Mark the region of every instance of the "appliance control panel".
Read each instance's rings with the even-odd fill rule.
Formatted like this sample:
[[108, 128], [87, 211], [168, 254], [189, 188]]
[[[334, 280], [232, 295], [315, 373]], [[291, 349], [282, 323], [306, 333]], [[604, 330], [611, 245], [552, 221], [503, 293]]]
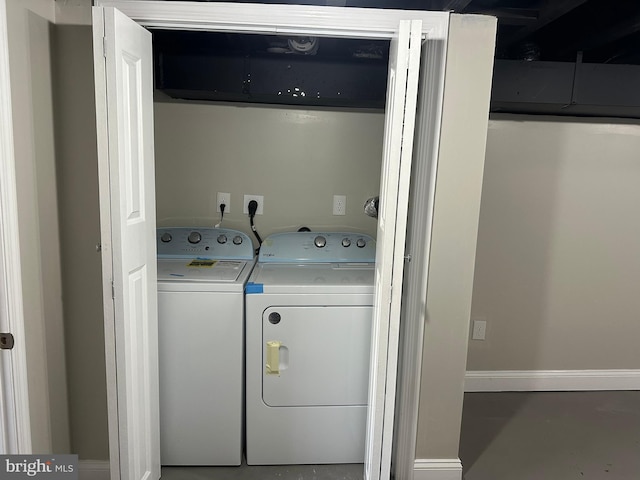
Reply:
[[157, 258], [192, 258], [197, 257], [208, 259], [252, 260], [254, 255], [253, 245], [248, 235], [239, 231], [221, 228], [204, 228], [173, 227], [169, 228], [157, 228]]
[[375, 263], [376, 242], [370, 235], [348, 232], [288, 232], [271, 235], [264, 240], [260, 250], [259, 262], [284, 263]]

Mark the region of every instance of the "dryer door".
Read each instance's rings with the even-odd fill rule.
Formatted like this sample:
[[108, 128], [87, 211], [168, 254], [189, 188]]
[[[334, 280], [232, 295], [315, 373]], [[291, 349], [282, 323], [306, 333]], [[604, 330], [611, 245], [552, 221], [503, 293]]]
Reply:
[[296, 406], [367, 405], [372, 306], [275, 306], [264, 310], [263, 318], [263, 401], [271, 407]]

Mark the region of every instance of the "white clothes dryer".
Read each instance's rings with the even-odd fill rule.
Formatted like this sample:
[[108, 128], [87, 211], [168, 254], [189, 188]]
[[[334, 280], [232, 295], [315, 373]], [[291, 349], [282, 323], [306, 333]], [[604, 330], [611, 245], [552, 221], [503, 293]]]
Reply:
[[252, 242], [246, 234], [234, 230], [215, 228], [159, 228], [157, 232], [158, 272], [158, 307], [161, 461], [162, 465], [240, 465], [242, 460], [244, 361], [244, 287], [255, 262]]
[[297, 232], [272, 235], [263, 242], [257, 264], [246, 287], [246, 458], [249, 465], [290, 464], [359, 463], [364, 461], [374, 281], [375, 241], [369, 236], [350, 233], [322, 233]]

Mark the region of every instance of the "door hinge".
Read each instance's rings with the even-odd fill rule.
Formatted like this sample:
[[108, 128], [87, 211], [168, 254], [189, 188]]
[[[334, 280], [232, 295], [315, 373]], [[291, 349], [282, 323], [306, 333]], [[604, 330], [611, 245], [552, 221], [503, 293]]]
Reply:
[[107, 55], [107, 41], [106, 37], [103, 37], [103, 43], [102, 41], [103, 47], [103, 55], [106, 59]]
[[115, 288], [113, 280], [111, 283], [112, 291], [112, 299], [115, 299]]
[[13, 349], [14, 345], [14, 336], [10, 333], [0, 333], [0, 349], [10, 350]]

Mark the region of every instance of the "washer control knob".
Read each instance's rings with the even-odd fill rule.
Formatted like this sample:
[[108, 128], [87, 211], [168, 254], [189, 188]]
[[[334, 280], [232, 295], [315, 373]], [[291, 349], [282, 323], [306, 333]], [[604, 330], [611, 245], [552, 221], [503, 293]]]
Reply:
[[194, 231], [189, 234], [188, 239], [189, 243], [194, 244], [196, 244], [200, 242], [201, 240], [201, 235], [199, 232], [195, 231]]
[[349, 247], [351, 244], [351, 239], [347, 237], [344, 237], [341, 242], [343, 247]]
[[233, 242], [235, 245], [239, 245], [242, 244], [243, 240], [243, 238], [241, 236], [237, 235], [233, 238]]
[[366, 240], [363, 238], [359, 238], [356, 242], [356, 244], [358, 248], [362, 248], [366, 246]]
[[220, 244], [225, 244], [227, 242], [227, 238], [226, 235], [222, 234], [217, 237], [217, 242]]
[[161, 241], [164, 243], [167, 243], [171, 241], [172, 240], [172, 236], [169, 232], [165, 232], [161, 237]]
[[326, 246], [326, 238], [320, 235], [319, 235], [315, 237], [314, 242], [315, 246], [319, 248], [322, 248]]

